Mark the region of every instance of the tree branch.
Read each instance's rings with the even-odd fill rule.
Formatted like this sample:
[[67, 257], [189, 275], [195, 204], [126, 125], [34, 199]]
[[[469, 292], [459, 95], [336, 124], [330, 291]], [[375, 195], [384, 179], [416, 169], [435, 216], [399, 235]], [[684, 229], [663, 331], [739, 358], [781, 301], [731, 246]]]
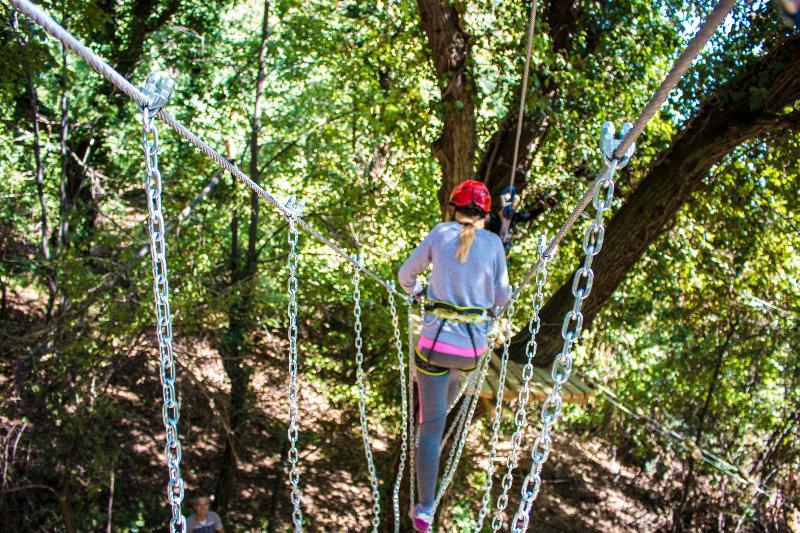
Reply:
[[[651, 166], [643, 180], [607, 225], [605, 243], [601, 252], [594, 260], [595, 279], [592, 291], [583, 304], [584, 326], [588, 327], [615, 290], [645, 253], [650, 245], [672, 227], [677, 213], [694, 193], [709, 185], [704, 179], [711, 168], [742, 143], [781, 128], [787, 124], [796, 126], [798, 119], [797, 111], [779, 117], [778, 112], [800, 99], [800, 37], [795, 37], [753, 62], [737, 77], [722, 86], [716, 95], [711, 95], [673, 143]], [[562, 341], [560, 334], [562, 319], [572, 306], [572, 275], [541, 310], [542, 326], [538, 337], [539, 353], [537, 364], [543, 366], [550, 365]], [[528, 336], [525, 331], [514, 337], [511, 348], [513, 359], [523, 360]]]
[[441, 0], [418, 0], [417, 4], [420, 17], [420, 24], [428, 39], [435, 73], [438, 80], [441, 93], [440, 111], [443, 119], [443, 131], [432, 146], [432, 152], [439, 161], [442, 169], [442, 183], [438, 195], [443, 217], [447, 217], [447, 206], [450, 193], [453, 187], [464, 180], [473, 178], [476, 143], [476, 124], [474, 98], [474, 85], [471, 65], [469, 36], [463, 25], [456, 7]]

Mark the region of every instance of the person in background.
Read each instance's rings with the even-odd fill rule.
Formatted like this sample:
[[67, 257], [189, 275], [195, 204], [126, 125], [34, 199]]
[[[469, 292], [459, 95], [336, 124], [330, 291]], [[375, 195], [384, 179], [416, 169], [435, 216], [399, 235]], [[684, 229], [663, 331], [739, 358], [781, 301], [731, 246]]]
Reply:
[[194, 514], [188, 517], [187, 522], [186, 533], [219, 533], [224, 531], [222, 522], [218, 514], [210, 510], [210, 498], [206, 496], [198, 496], [193, 499]]
[[535, 219], [557, 202], [555, 190], [548, 197], [539, 201], [539, 206], [532, 206], [525, 209], [519, 209], [521, 200], [515, 186], [506, 186], [502, 191], [500, 197], [500, 209], [491, 214], [486, 224], [485, 229], [498, 235], [503, 243], [506, 254], [509, 252], [514, 234], [514, 230], [517, 224], [527, 225], [530, 221]]
[[774, 5], [781, 15], [786, 25], [791, 28], [792, 27], [796, 28], [800, 26], [800, 0], [774, 0]]

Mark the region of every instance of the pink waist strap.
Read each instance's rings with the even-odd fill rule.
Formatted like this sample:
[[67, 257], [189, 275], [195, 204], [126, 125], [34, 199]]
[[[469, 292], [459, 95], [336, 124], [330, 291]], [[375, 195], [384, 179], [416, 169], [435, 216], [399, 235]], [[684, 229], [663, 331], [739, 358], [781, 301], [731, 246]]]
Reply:
[[[486, 344], [485, 346], [478, 348], [477, 354], [472, 347], [467, 348], [456, 346], [437, 340], [435, 344], [435, 351], [452, 355], [468, 357], [475, 357], [480, 355], [486, 351]], [[434, 349], [434, 340], [421, 335], [419, 338], [417, 347], [422, 350], [423, 349], [427, 350]]]

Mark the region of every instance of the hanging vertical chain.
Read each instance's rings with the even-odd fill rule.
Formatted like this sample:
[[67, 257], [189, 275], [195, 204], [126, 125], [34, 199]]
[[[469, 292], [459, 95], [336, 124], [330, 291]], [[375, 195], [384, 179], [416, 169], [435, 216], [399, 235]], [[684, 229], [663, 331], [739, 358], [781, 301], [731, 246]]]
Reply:
[[463, 383], [460, 384], [459, 390], [455, 397], [451, 402], [448, 407], [446, 412], [448, 416], [459, 402], [469, 387], [474, 385], [476, 378], [477, 380], [478, 370], [477, 368], [469, 373], [466, 379], [462, 379]]
[[[415, 379], [414, 356], [414, 327], [412, 318], [413, 316], [413, 302], [409, 301], [407, 312], [408, 344], [408, 404], [409, 426], [408, 437], [409, 469], [409, 515], [413, 514], [415, 503], [415, 478], [416, 474], [415, 469], [415, 456], [417, 440], [416, 429], [417, 422], [414, 410], [414, 389]], [[424, 319], [424, 307], [421, 302], [422, 316]]]
[[495, 469], [497, 447], [502, 419], [504, 388], [507, 371], [510, 345], [512, 334], [512, 322], [514, 314], [514, 304], [512, 300], [507, 308], [506, 319], [506, 325], [504, 330], [503, 351], [496, 395], [495, 411], [492, 426], [489, 460], [486, 472], [487, 476], [479, 513], [474, 531], [479, 532], [482, 528], [485, 519], [488, 514]]
[[552, 364], [551, 376], [554, 383], [551, 391], [543, 403], [541, 411], [541, 430], [531, 449], [531, 468], [521, 487], [521, 500], [511, 528], [515, 533], [527, 531], [529, 525], [531, 505], [539, 494], [542, 482], [541, 475], [542, 468], [550, 453], [552, 442], [551, 430], [561, 414], [562, 404], [561, 388], [569, 378], [572, 370], [573, 358], [572, 350], [581, 333], [584, 319], [581, 309], [584, 301], [591, 292], [594, 276], [592, 265], [593, 259], [601, 251], [605, 234], [604, 219], [605, 211], [610, 209], [614, 193], [614, 172], [626, 163], [635, 148], [629, 148], [623, 160], [614, 158], [613, 153], [620, 141], [630, 129], [631, 125], [626, 123], [619, 138], [615, 137], [613, 123], [604, 123], [601, 141], [601, 148], [606, 158], [606, 167], [594, 183], [593, 204], [595, 208], [595, 217], [585, 232], [583, 240], [584, 261], [574, 274], [572, 292], [575, 299], [572, 309], [566, 313], [562, 323], [561, 334], [563, 341], [562, 349]]
[[[397, 475], [392, 492], [394, 520], [394, 531], [399, 533], [400, 523], [400, 507], [399, 494], [406, 462], [408, 446], [409, 422], [409, 406], [406, 379], [405, 357], [399, 324], [399, 318], [393, 290], [389, 290], [389, 303], [393, 329], [395, 346], [397, 353], [400, 381], [402, 421], [401, 438], [401, 449]], [[394, 290], [395, 286], [394, 281], [390, 281], [389, 285]]]
[[515, 430], [511, 438], [511, 447], [506, 457], [506, 472], [502, 480], [502, 489], [497, 499], [496, 506], [497, 510], [492, 522], [492, 530], [495, 532], [500, 530], [504, 523], [503, 515], [508, 503], [508, 494], [513, 482], [513, 473], [518, 464], [519, 448], [528, 424], [527, 417], [527, 406], [530, 395], [530, 382], [533, 377], [534, 368], [532, 362], [537, 352], [538, 346], [536, 340], [541, 324], [539, 313], [543, 304], [543, 288], [546, 282], [549, 257], [543, 257], [547, 242], [545, 236], [541, 235], [538, 242], [537, 250], [539, 258], [543, 259], [542, 266], [536, 274], [536, 289], [532, 297], [532, 303], [533, 313], [528, 325], [529, 339], [526, 348], [526, 363], [522, 370], [523, 384], [518, 393], [518, 402], [515, 417]]
[[288, 452], [289, 468], [290, 495], [293, 508], [292, 517], [295, 532], [303, 531], [303, 515], [301, 505], [302, 497], [299, 485], [300, 475], [298, 467], [299, 453], [297, 448], [298, 432], [298, 400], [299, 394], [298, 371], [298, 335], [297, 316], [298, 312], [297, 295], [298, 283], [297, 274], [298, 260], [297, 249], [299, 234], [296, 222], [302, 215], [304, 201], [290, 197], [286, 205], [289, 227], [288, 241], [289, 245], [288, 266], [289, 275], [288, 282], [289, 301], [287, 306], [289, 349], [288, 357], [289, 361], [289, 425], [287, 434], [290, 447]]
[[[363, 347], [361, 318], [362, 312], [360, 300], [360, 270], [355, 268], [353, 274], [353, 285], [355, 333], [355, 344], [356, 352], [355, 356], [357, 368], [356, 374], [359, 399], [359, 412], [362, 436], [373, 500], [373, 515], [371, 521], [373, 532], [377, 533], [380, 526], [380, 490], [368, 433], [366, 397], [365, 373], [363, 369], [363, 358], [362, 347]], [[363, 267], [363, 257], [359, 255], [353, 258]]]
[[469, 395], [462, 403], [455, 417], [449, 427], [442, 440], [440, 447], [440, 455], [446, 447], [449, 440], [456, 431], [456, 429], [462, 427], [470, 402], [468, 401], [474, 393], [474, 385], [475, 381], [473, 379], [467, 384], [471, 387]]
[[169, 476], [167, 495], [171, 508], [170, 532], [183, 531], [186, 522], [181, 507], [184, 496], [184, 483], [180, 471], [182, 448], [178, 433], [179, 403], [175, 387], [176, 377], [173, 349], [166, 248], [166, 228], [162, 210], [162, 179], [158, 164], [159, 141], [156, 114], [169, 100], [174, 84], [174, 80], [159, 74], [153, 74], [148, 79], [142, 90], [150, 99], [150, 105], [140, 108], [142, 115], [142, 145], [145, 157], [145, 186], [148, 208], [148, 230], [152, 265], [157, 334], [160, 356], [160, 376], [163, 397], [162, 414], [166, 435], [165, 453]]
[[[479, 369], [475, 368], [464, 380], [456, 397], [450, 404], [447, 410], [447, 416], [449, 416], [462, 397], [467, 394], [469, 399], [474, 392], [474, 388], [480, 373]], [[444, 450], [450, 438], [455, 431], [456, 427], [458, 427], [466, 413], [469, 402], [466, 400], [462, 402], [458, 412], [442, 440], [440, 448], [440, 453]]]

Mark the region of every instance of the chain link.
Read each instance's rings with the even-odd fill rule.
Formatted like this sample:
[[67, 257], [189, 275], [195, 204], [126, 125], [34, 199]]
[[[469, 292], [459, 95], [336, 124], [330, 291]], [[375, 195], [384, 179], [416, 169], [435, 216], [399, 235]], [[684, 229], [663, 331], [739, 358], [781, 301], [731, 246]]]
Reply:
[[[359, 399], [359, 412], [363, 444], [366, 458], [373, 499], [373, 515], [371, 521], [373, 532], [377, 533], [380, 526], [380, 490], [368, 433], [366, 397], [365, 373], [363, 369], [363, 354], [362, 325], [361, 320], [362, 312], [360, 300], [360, 271], [357, 267], [353, 272], [354, 322], [356, 352], [355, 356], [357, 368], [356, 374]], [[363, 259], [360, 255], [356, 259], [359, 265], [363, 265]]]
[[[401, 432], [401, 449], [397, 477], [394, 484], [392, 495], [393, 500], [394, 528], [395, 533], [399, 532], [400, 524], [400, 509], [399, 494], [408, 451], [409, 417], [408, 394], [406, 380], [405, 356], [403, 349], [399, 324], [399, 317], [395, 302], [394, 293], [390, 290], [388, 293], [390, 310], [394, 336], [394, 342], [397, 353], [399, 369], [401, 398], [402, 427]], [[394, 290], [394, 281], [390, 281], [389, 284]]]
[[553, 363], [551, 374], [554, 383], [552, 389], [543, 403], [541, 411], [541, 430], [531, 449], [531, 468], [521, 487], [521, 500], [511, 528], [516, 533], [527, 531], [529, 525], [532, 503], [538, 496], [542, 484], [541, 474], [542, 468], [550, 453], [552, 442], [551, 429], [560, 416], [562, 405], [561, 389], [571, 374], [573, 361], [572, 348], [580, 335], [583, 322], [582, 305], [592, 289], [593, 274], [591, 267], [593, 259], [601, 250], [605, 229], [603, 223], [605, 210], [610, 209], [613, 196], [614, 174], [618, 166], [618, 159], [612, 159], [594, 183], [593, 204], [596, 210], [595, 217], [585, 232], [583, 242], [584, 260], [582, 266], [575, 272], [572, 290], [575, 299], [572, 309], [564, 316], [562, 327], [563, 347]]
[[460, 408], [442, 440], [440, 448], [440, 454], [444, 451], [450, 438], [456, 431], [456, 429], [462, 426], [470, 403], [468, 400], [474, 393], [474, 380], [468, 380], [467, 384], [470, 388], [469, 396], [461, 404]]
[[476, 369], [469, 373], [466, 379], [463, 379], [458, 392], [455, 397], [449, 405], [447, 411], [447, 415], [449, 415], [461, 399], [469, 387], [472, 387], [477, 379], [479, 373], [478, 369]]
[[298, 371], [298, 335], [297, 316], [298, 312], [297, 295], [298, 284], [297, 273], [298, 262], [297, 247], [299, 239], [299, 234], [296, 222], [302, 210], [302, 202], [298, 203], [291, 197], [287, 203], [287, 208], [291, 215], [288, 219], [289, 227], [288, 241], [289, 245], [288, 268], [289, 273], [288, 284], [289, 301], [287, 306], [289, 347], [289, 417], [288, 438], [290, 446], [288, 453], [289, 465], [289, 480], [291, 488], [290, 496], [293, 508], [292, 519], [295, 531], [299, 532], [303, 530], [302, 496], [299, 485], [300, 475], [298, 467], [299, 453], [297, 448], [298, 432], [298, 400], [299, 394]]
[[182, 513], [181, 505], [184, 498], [184, 483], [180, 471], [180, 464], [182, 456], [182, 446], [179, 438], [177, 426], [179, 419], [179, 400], [175, 389], [176, 376], [172, 340], [172, 328], [169, 298], [169, 289], [166, 250], [166, 228], [162, 211], [162, 181], [158, 163], [159, 138], [155, 115], [147, 106], [141, 109], [143, 128], [142, 133], [142, 145], [145, 157], [145, 186], [148, 208], [148, 227], [153, 277], [153, 284], [156, 318], [156, 327], [160, 356], [160, 376], [163, 397], [162, 414], [166, 435], [165, 453], [169, 476], [167, 495], [171, 508], [170, 532], [182, 531], [185, 527], [185, 518]]
[[509, 352], [512, 334], [512, 323], [515, 309], [513, 300], [507, 308], [506, 321], [504, 332], [503, 349], [496, 396], [495, 410], [491, 433], [489, 461], [486, 470], [487, 478], [476, 525], [474, 530], [479, 533], [489, 512], [495, 467], [496, 455], [502, 417], [504, 389], [509, 357]]
[[[408, 435], [409, 471], [409, 515], [413, 514], [415, 503], [415, 491], [416, 487], [415, 482], [415, 454], [417, 441], [416, 430], [416, 426], [417, 422], [414, 410], [414, 385], [415, 381], [414, 368], [414, 330], [412, 305], [409, 305], [407, 311], [408, 343], [409, 348], [408, 353], [408, 414], [410, 421]], [[424, 315], [424, 307], [420, 304], [423, 309], [423, 317]]]
[[528, 325], [529, 339], [526, 348], [527, 361], [522, 370], [523, 384], [518, 393], [518, 401], [515, 416], [515, 430], [511, 438], [511, 447], [506, 457], [506, 472], [502, 480], [502, 489], [497, 499], [496, 506], [497, 511], [492, 521], [492, 530], [495, 532], [500, 530], [504, 523], [504, 513], [508, 503], [508, 494], [513, 483], [513, 474], [518, 465], [519, 449], [528, 423], [527, 418], [527, 406], [530, 396], [530, 382], [533, 377], [534, 368], [532, 362], [537, 352], [538, 347], [536, 338], [541, 326], [539, 313], [543, 304], [543, 288], [547, 279], [547, 268], [550, 257], [543, 257], [546, 246], [546, 236], [540, 235], [537, 249], [539, 258], [543, 259], [541, 268], [536, 274], [536, 290], [532, 297], [532, 303], [533, 313]]

